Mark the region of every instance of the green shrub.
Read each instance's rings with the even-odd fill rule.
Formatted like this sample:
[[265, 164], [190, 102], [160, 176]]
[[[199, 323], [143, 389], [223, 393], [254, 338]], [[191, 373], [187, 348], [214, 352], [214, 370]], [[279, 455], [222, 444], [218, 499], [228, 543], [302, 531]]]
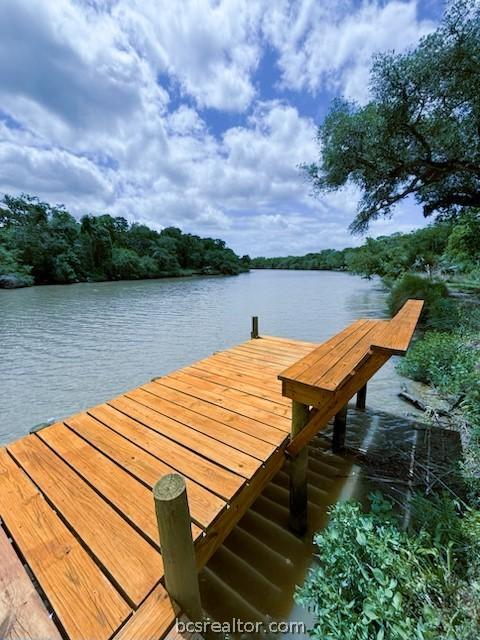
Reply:
[[408, 533], [400, 529], [389, 502], [376, 493], [372, 498], [372, 511], [366, 514], [356, 502], [339, 503], [331, 509], [329, 526], [315, 537], [319, 563], [309, 574], [303, 587], [297, 590], [296, 600], [314, 614], [316, 621], [310, 636], [323, 640], [471, 640], [480, 634], [477, 618], [480, 597], [477, 581], [479, 575], [474, 565], [471, 574], [469, 559], [478, 555], [479, 520], [478, 511], [462, 519], [450, 499], [442, 498], [428, 511], [420, 500], [417, 504], [424, 517], [416, 520], [418, 530]]
[[408, 377], [434, 386], [441, 392], [449, 394], [463, 393], [466, 389], [467, 381], [475, 377], [478, 358], [476, 350], [471, 348], [468, 342], [461, 334], [431, 331], [426, 333], [422, 339], [414, 343], [398, 366], [399, 372]]
[[421, 299], [425, 301], [422, 317], [427, 323], [430, 318], [440, 311], [439, 303], [444, 302], [448, 297], [448, 289], [444, 282], [436, 281], [415, 274], [407, 273], [394, 283], [391, 289], [388, 299], [388, 304], [391, 314], [394, 315], [403, 305], [410, 298], [417, 299]]
[[479, 335], [480, 321], [480, 310], [473, 305], [465, 306], [458, 305], [458, 330], [448, 332], [429, 331], [409, 349], [406, 356], [398, 365], [399, 372], [408, 377], [433, 385], [439, 393], [445, 397], [456, 396], [456, 409], [452, 416], [453, 424], [459, 424], [463, 437], [463, 451], [462, 474], [469, 490], [469, 497], [473, 504], [480, 504], [480, 339]]
[[26, 285], [32, 285], [34, 281], [33, 277], [30, 274], [32, 268], [27, 265], [22, 265], [19, 260], [18, 251], [10, 249], [0, 243], [0, 275], [10, 275], [17, 276], [23, 280]]

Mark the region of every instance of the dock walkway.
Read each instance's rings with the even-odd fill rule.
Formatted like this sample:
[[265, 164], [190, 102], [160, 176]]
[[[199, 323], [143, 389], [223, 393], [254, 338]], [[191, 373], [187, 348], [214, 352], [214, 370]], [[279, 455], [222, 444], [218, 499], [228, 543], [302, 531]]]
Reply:
[[[365, 383], [365, 375], [355, 375], [367, 365], [368, 378], [375, 372], [367, 363], [373, 356], [377, 369], [393, 354], [406, 349], [420, 312], [417, 306], [404, 333], [398, 331], [408, 320], [398, 321], [395, 331], [385, 333], [389, 322], [375, 321], [376, 325], [359, 325], [341, 338], [319, 345], [303, 341], [264, 336], [220, 352], [27, 436], [0, 449], [0, 630], [1, 638], [67, 638], [71, 640], [151, 640], [165, 637], [179, 612], [164, 588], [164, 571], [151, 488], [163, 476], [176, 471], [185, 478], [198, 569], [204, 565], [273, 476], [281, 469], [293, 445], [293, 456], [299, 447], [297, 438], [292, 438], [292, 402], [304, 401], [311, 407], [301, 444], [305, 444]], [[323, 389], [317, 402], [305, 397], [305, 389], [317, 392], [326, 371], [330, 386], [334, 377], [339, 384]], [[332, 365], [318, 374], [327, 354]], [[327, 411], [319, 410], [328, 394]], [[337, 395], [341, 386], [347, 391]]]

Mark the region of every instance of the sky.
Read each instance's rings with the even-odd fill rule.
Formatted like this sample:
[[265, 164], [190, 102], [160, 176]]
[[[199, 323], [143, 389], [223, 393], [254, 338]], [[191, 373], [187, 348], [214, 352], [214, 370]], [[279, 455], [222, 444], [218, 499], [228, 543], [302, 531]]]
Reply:
[[[63, 203], [73, 215], [110, 213], [159, 229], [174, 225], [189, 233], [222, 238], [238, 253], [254, 256], [298, 255], [327, 248], [340, 248], [360, 243], [363, 239], [349, 235], [348, 226], [355, 214], [359, 195], [352, 187], [316, 199], [299, 165], [320, 159], [316, 132], [336, 95], [365, 104], [369, 98], [369, 70], [372, 54], [383, 51], [405, 51], [438, 25], [445, 3], [437, 0], [119, 0], [0, 0], [0, 193], [29, 193], [53, 204]], [[368, 235], [405, 231], [425, 224], [419, 206], [407, 201], [398, 207], [392, 219], [374, 222]]]

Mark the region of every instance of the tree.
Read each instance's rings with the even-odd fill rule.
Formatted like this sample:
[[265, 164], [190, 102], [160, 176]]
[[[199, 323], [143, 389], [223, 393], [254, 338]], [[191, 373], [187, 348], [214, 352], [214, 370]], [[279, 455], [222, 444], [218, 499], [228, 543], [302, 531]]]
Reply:
[[456, 215], [466, 207], [480, 206], [480, 5], [479, 0], [458, 0], [449, 6], [438, 29], [421, 40], [417, 48], [405, 54], [380, 54], [374, 60], [371, 75], [372, 100], [364, 106], [342, 99], [336, 101], [318, 132], [321, 154], [321, 161], [305, 167], [317, 193], [324, 193], [352, 183], [360, 188], [363, 194], [356, 217], [351, 226], [352, 232], [364, 232], [372, 220], [391, 213], [396, 203], [411, 195], [422, 206], [425, 217], [435, 213]]
[[480, 233], [480, 210], [472, 210], [462, 216], [461, 223], [454, 228], [448, 239], [447, 252], [446, 250], [447, 258], [460, 267], [467, 270], [477, 267], [480, 263], [479, 241]]
[[[235, 274], [249, 268], [249, 259], [247, 255], [241, 259], [219, 239], [206, 238], [184, 233], [176, 227], [169, 227], [160, 232], [138, 223], [130, 224], [122, 217], [84, 215], [79, 222], [61, 205], [52, 206], [32, 196], [23, 194], [19, 197], [6, 195], [0, 202], [0, 276], [15, 276], [25, 284], [66, 283], [89, 280], [149, 278], [197, 273]], [[12, 279], [4, 278], [0, 282], [8, 282]]]

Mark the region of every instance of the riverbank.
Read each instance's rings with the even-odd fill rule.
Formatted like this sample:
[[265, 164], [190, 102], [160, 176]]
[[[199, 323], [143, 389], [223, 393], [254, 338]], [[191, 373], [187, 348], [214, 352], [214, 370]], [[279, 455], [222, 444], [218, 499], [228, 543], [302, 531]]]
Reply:
[[191, 273], [233, 275], [248, 269], [250, 260], [248, 256], [239, 257], [220, 238], [202, 238], [170, 226], [159, 231], [135, 222], [131, 223], [122, 217], [84, 215], [79, 221], [62, 206], [53, 206], [27, 194], [17, 197], [5, 195], [0, 202], [0, 287], [13, 288], [42, 284], [65, 284], [83, 282], [94, 282], [187, 276]]
[[43, 283], [35, 284], [31, 279], [27, 280], [23, 277], [16, 274], [6, 274], [0, 275], [0, 289], [17, 289], [35, 286], [61, 285], [66, 284], [70, 285], [77, 284], [127, 281], [147, 279], [148, 280], [157, 280], [177, 278], [185, 278], [205, 276], [227, 276], [238, 275], [241, 273], [247, 273], [251, 270], [247, 268], [241, 268], [235, 273], [224, 273], [219, 270], [207, 268], [200, 270], [193, 270], [185, 269], [173, 272], [165, 272], [159, 275], [143, 278], [139, 277], [131, 278], [114, 278], [76, 280], [66, 283]]

